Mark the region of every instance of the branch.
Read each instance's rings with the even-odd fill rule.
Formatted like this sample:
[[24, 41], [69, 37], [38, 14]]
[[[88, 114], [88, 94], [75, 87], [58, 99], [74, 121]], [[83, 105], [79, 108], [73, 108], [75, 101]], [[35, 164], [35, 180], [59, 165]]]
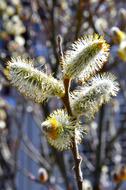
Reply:
[[114, 190], [119, 190], [120, 186], [121, 188], [122, 182], [121, 182], [119, 183], [115, 186]]
[[[72, 140], [72, 144], [71, 149], [74, 159], [75, 163], [75, 168], [74, 166], [76, 177], [78, 188], [80, 190], [82, 190], [82, 185], [83, 179], [81, 169], [81, 165], [82, 159], [80, 155], [79, 154], [78, 148], [75, 136], [74, 137]], [[64, 104], [64, 105], [66, 108], [68, 115], [70, 115], [74, 120], [75, 118], [73, 116], [70, 105], [69, 96], [69, 89], [71, 82], [71, 80], [66, 78], [65, 77], [64, 82], [65, 94], [63, 98], [62, 96], [62, 100]], [[63, 58], [62, 46], [61, 41], [62, 43], [62, 39], [61, 36], [58, 36], [58, 45], [59, 53], [59, 57]]]
[[88, 3], [89, 17], [89, 21], [90, 25], [93, 29], [95, 33], [98, 33], [97, 29], [96, 29], [93, 17], [93, 14], [91, 6], [91, 1], [89, 0]]
[[95, 176], [95, 180], [94, 189], [97, 189], [95, 190], [99, 189], [99, 185], [101, 172], [101, 168], [102, 162], [101, 163], [102, 155], [102, 147], [103, 143], [102, 142], [103, 138], [102, 140], [103, 136], [103, 127], [104, 111], [104, 106], [102, 106], [100, 112], [99, 118], [98, 131], [98, 141], [99, 139], [98, 143], [96, 155], [96, 163]]
[[77, 22], [76, 26], [75, 39], [77, 39], [80, 31], [81, 29], [83, 18], [83, 14], [84, 6], [85, 4], [83, 0], [79, 0], [78, 10], [77, 11], [76, 18], [76, 22]]
[[23, 137], [23, 141], [26, 146], [31, 153], [33, 153], [34, 156], [35, 154], [36, 160], [38, 158], [41, 164], [48, 170], [52, 169], [51, 168], [50, 164], [49, 164], [45, 158], [41, 156], [41, 155], [36, 149], [32, 143], [28, 138], [26, 134], [24, 134]]
[[[74, 158], [75, 164], [75, 168], [74, 166], [76, 177], [78, 188], [80, 190], [82, 190], [82, 185], [83, 179], [81, 169], [81, 165], [82, 159], [80, 155], [79, 154], [77, 143], [75, 137], [72, 139], [72, 143], [71, 150]], [[70, 80], [68, 79], [64, 79], [65, 94], [63, 98], [62, 99], [63, 102], [65, 107], [66, 107], [68, 114], [69, 115], [72, 117], [73, 117], [70, 105], [69, 98], [69, 92]]]
[[118, 139], [120, 135], [126, 131], [126, 128], [123, 126], [119, 128], [116, 133], [111, 139], [108, 143], [106, 149], [106, 155], [108, 155], [108, 152], [111, 150], [112, 146], [117, 139]]
[[50, 14], [51, 27], [52, 31], [51, 39], [50, 40], [52, 45], [53, 51], [54, 56], [55, 56], [56, 61], [57, 65], [56, 63], [54, 66], [52, 64], [52, 69], [54, 73], [55, 71], [54, 76], [55, 78], [56, 76], [58, 71], [58, 60], [59, 62], [58, 54], [56, 48], [57, 50], [56, 35], [56, 31], [55, 16], [55, 11], [56, 1], [54, 0], [52, 0], [52, 8]]

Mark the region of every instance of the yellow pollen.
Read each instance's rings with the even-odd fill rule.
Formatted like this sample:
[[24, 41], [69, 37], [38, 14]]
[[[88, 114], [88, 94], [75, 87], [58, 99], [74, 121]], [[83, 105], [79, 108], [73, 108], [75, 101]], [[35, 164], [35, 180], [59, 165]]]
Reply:
[[98, 43], [98, 48], [101, 49], [103, 48], [103, 41], [99, 42]]
[[59, 124], [57, 120], [55, 119], [57, 118], [51, 118], [50, 121], [52, 129], [51, 127], [51, 129], [48, 133], [49, 137], [53, 139], [54, 140], [58, 137], [57, 128], [58, 128], [58, 124]]

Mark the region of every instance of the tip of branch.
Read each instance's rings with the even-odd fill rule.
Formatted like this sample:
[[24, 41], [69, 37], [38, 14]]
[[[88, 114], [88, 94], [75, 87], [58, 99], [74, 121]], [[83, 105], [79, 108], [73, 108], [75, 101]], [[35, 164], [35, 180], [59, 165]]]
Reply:
[[58, 44], [62, 44], [62, 38], [60, 34], [57, 36], [57, 38]]

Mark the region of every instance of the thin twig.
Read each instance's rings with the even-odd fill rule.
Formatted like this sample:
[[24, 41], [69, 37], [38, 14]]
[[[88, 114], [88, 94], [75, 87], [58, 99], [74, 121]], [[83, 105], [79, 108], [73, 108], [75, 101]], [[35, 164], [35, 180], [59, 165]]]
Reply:
[[59, 61], [61, 68], [62, 69], [63, 69], [64, 59], [62, 47], [62, 38], [59, 34], [57, 37], [58, 53], [59, 57]]
[[57, 38], [58, 45], [58, 49], [59, 51], [58, 52], [59, 56], [63, 58], [63, 54], [62, 45], [62, 39], [61, 35], [58, 35]]
[[98, 32], [95, 26], [93, 15], [91, 4], [91, 1], [89, 0], [88, 2], [89, 16], [89, 21], [90, 25], [93, 29], [95, 33], [99, 33]]
[[52, 0], [52, 8], [50, 12], [50, 18], [51, 24], [52, 34], [50, 40], [52, 45], [53, 51], [54, 57], [55, 55], [56, 63], [58, 63], [53, 66], [52, 64], [51, 66], [54, 73], [55, 70], [54, 77], [56, 77], [58, 70], [59, 65], [58, 64], [59, 60], [57, 50], [56, 35], [56, 31], [55, 16], [55, 11], [56, 1], [54, 0]]
[[[75, 163], [75, 168], [74, 166], [76, 177], [78, 188], [80, 190], [82, 190], [83, 176], [82, 178], [81, 165], [82, 159], [80, 155], [79, 154], [78, 146], [77, 144], [75, 136], [72, 140], [72, 144], [71, 149], [74, 159]], [[63, 98], [62, 99], [63, 102], [67, 110], [68, 114], [72, 117], [73, 117], [70, 105], [69, 98], [69, 92], [70, 80], [68, 79], [64, 79], [65, 94]]]
[[99, 1], [95, 9], [95, 14], [97, 12], [100, 7], [104, 2], [106, 0], [99, 0]]
[[[120, 135], [126, 131], [126, 128], [123, 126], [119, 128], [116, 133], [111, 139], [108, 143], [106, 147], [106, 155], [108, 155], [108, 152], [111, 151], [112, 146], [116, 140], [120, 137]], [[124, 125], [125, 125], [125, 124], [124, 123]]]
[[[82, 159], [79, 153], [77, 142], [75, 136], [72, 140], [72, 144], [71, 149], [74, 159], [75, 163], [75, 168], [74, 166], [76, 177], [78, 188], [80, 190], [82, 190], [83, 176], [82, 178], [81, 165]], [[64, 104], [64, 105], [66, 108], [68, 115], [70, 115], [74, 120], [75, 118], [73, 116], [70, 104], [69, 97], [69, 90], [71, 82], [71, 80], [67, 78], [65, 78], [64, 81], [65, 94], [63, 98], [62, 96], [62, 100]], [[59, 43], [58, 41], [59, 48], [58, 46], [59, 50], [59, 56], [62, 56], [63, 57], [61, 42], [61, 37], [58, 37]]]
[[23, 141], [27, 148], [33, 153], [34, 153], [35, 156], [36, 154], [36, 158], [38, 158], [42, 165], [46, 167], [46, 169], [50, 170], [51, 167], [45, 158], [43, 158], [39, 152], [39, 151], [36, 150], [36, 149], [30, 140], [29, 140], [27, 135], [25, 133], [23, 136]]
[[26, 168], [21, 168], [23, 167], [18, 165], [17, 167], [19, 172], [20, 172], [26, 177], [30, 180], [34, 182], [39, 183], [41, 184], [40, 180], [34, 176], [31, 172], [27, 171]]
[[103, 127], [104, 111], [104, 106], [102, 106], [100, 112], [99, 118], [98, 131], [98, 140], [99, 140], [97, 148], [96, 157], [96, 162], [95, 177], [95, 181], [94, 188], [95, 190], [99, 190], [100, 188], [99, 189], [100, 177], [101, 173], [102, 159], [102, 148], [103, 142], [102, 144], [103, 132]]
[[76, 15], [76, 19], [77, 23], [76, 26], [75, 39], [77, 39], [81, 29], [83, 18], [83, 14], [84, 6], [85, 2], [83, 0], [79, 0], [77, 14]]
[[122, 182], [121, 182], [119, 183], [115, 186], [114, 190], [119, 190], [120, 186], [121, 188]]

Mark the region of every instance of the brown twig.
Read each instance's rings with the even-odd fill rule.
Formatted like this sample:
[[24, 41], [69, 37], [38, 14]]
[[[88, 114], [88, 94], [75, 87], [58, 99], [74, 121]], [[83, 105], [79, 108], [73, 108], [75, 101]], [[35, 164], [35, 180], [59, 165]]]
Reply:
[[52, 0], [52, 8], [50, 12], [50, 18], [52, 31], [51, 38], [50, 39], [53, 51], [54, 57], [55, 55], [56, 63], [58, 64], [53, 65], [52, 64], [52, 69], [54, 73], [54, 76], [55, 78], [58, 72], [59, 65], [58, 65], [59, 60], [57, 50], [56, 35], [56, 30], [55, 17], [55, 13], [56, 1], [54, 0]]
[[89, 19], [90, 26], [91, 26], [95, 33], [99, 33], [98, 32], [95, 26], [93, 15], [91, 4], [91, 1], [89, 0], [88, 3], [89, 16], [88, 20]]
[[58, 49], [59, 51], [58, 52], [59, 56], [63, 58], [62, 44], [62, 38], [59, 34], [57, 37]]
[[[83, 179], [81, 169], [81, 163], [82, 159], [80, 155], [79, 154], [78, 148], [76, 140], [75, 136], [72, 140], [72, 144], [71, 149], [74, 159], [75, 163], [75, 168], [74, 166], [76, 177], [78, 188], [80, 190], [82, 190], [82, 185]], [[63, 98], [62, 99], [63, 102], [65, 107], [66, 107], [68, 114], [72, 117], [73, 117], [70, 105], [69, 98], [69, 88], [71, 81], [68, 79], [64, 79], [65, 94]]]
[[62, 47], [62, 38], [59, 34], [57, 37], [58, 53], [59, 63], [60, 63], [61, 69], [63, 69], [64, 59]]
[[[76, 140], [75, 136], [72, 140], [72, 144], [71, 149], [74, 159], [75, 163], [75, 168], [74, 166], [76, 177], [78, 188], [80, 190], [82, 190], [82, 185], [83, 179], [81, 169], [81, 165], [82, 159], [80, 155], [79, 154], [78, 146]], [[64, 83], [65, 93], [63, 98], [62, 96], [62, 100], [64, 104], [64, 105], [66, 108], [68, 115], [70, 115], [74, 120], [75, 118], [73, 116], [70, 104], [69, 97], [69, 92], [71, 81], [70, 79], [66, 78], [64, 78]], [[62, 43], [62, 39], [61, 36], [58, 36], [58, 45], [59, 53], [59, 57], [62, 57], [63, 58], [62, 46], [61, 41]]]
[[77, 21], [76, 26], [75, 39], [77, 39], [81, 29], [83, 18], [83, 13], [85, 2], [83, 0], [79, 0], [77, 13], [76, 16], [76, 23]]

